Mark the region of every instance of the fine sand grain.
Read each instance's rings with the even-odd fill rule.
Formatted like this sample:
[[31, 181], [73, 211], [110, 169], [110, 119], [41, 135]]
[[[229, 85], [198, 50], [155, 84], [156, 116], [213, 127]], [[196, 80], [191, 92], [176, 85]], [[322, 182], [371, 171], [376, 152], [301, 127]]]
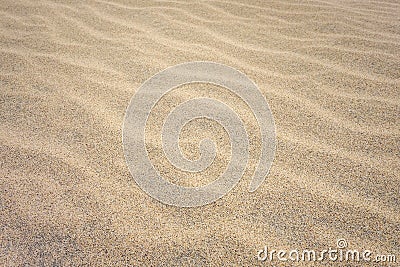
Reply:
[[[172, 0], [130, 1], [126, 0], [94, 1], [0, 0], [0, 266], [271, 266], [269, 262], [257, 262], [257, 251], [266, 246], [272, 249], [336, 249], [336, 239], [345, 238], [352, 249], [368, 249], [376, 253], [397, 255], [397, 263], [383, 266], [397, 266], [400, 258], [400, 2], [395, 0], [365, 1], [348, 0], [274, 1], [205, 0], [195, 1]], [[206, 60], [229, 65], [243, 72], [256, 83], [267, 100], [275, 118], [277, 135], [276, 157], [266, 182], [254, 193], [247, 192], [260, 148], [257, 126], [252, 115], [235, 95], [215, 86], [185, 86], [172, 91], [155, 108], [149, 117], [147, 147], [153, 163], [166, 178], [180, 185], [197, 185], [209, 182], [216, 178], [229, 160], [230, 148], [226, 133], [221, 127], [208, 120], [196, 120], [182, 131], [181, 142], [184, 153], [190, 158], [198, 157], [197, 143], [204, 137], [215, 138], [219, 148], [215, 162], [202, 174], [187, 174], [175, 169], [163, 156], [160, 138], [161, 120], [174, 106], [192, 97], [207, 96], [223, 100], [240, 114], [252, 136], [251, 158], [244, 176], [231, 192], [215, 203], [199, 208], [178, 208], [165, 205], [151, 198], [136, 185], [125, 162], [121, 138], [124, 113], [132, 97], [143, 82], [166, 67], [185, 62]], [[300, 262], [295, 266], [341, 266], [338, 262]], [[349, 266], [376, 266], [372, 263], [350, 263]], [[275, 266], [289, 266], [275, 261]]]

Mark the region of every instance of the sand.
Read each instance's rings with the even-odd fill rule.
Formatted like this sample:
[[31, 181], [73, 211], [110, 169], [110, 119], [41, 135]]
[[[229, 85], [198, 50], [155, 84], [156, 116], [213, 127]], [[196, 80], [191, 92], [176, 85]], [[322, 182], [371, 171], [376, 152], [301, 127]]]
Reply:
[[[337, 239], [344, 238], [352, 249], [368, 249], [376, 253], [400, 255], [399, 233], [400, 229], [400, 3], [394, 0], [372, 1], [343, 1], [323, 0], [301, 1], [170, 1], [101, 1], [37, 1], [1, 0], [0, 8], [0, 266], [271, 266], [270, 262], [258, 262], [256, 253], [265, 246], [274, 249], [320, 249], [335, 248]], [[211, 96], [222, 99], [238, 109], [254, 137], [248, 169], [238, 185], [223, 198], [207, 206], [196, 208], [178, 208], [165, 205], [151, 198], [136, 185], [125, 162], [121, 137], [124, 114], [131, 98], [142, 83], [159, 71], [179, 63], [201, 60], [217, 62], [239, 69], [256, 83], [267, 100], [275, 118], [277, 137], [276, 157], [265, 183], [254, 193], [248, 193], [247, 188], [255, 167], [259, 144], [254, 118], [236, 98], [220, 88], [209, 86], [179, 88], [165, 97], [149, 118], [147, 146], [154, 164], [167, 179], [182, 185], [204, 184], [216, 178], [229, 159], [229, 143], [223, 129], [208, 120], [195, 122], [181, 133], [183, 151], [190, 158], [198, 157], [197, 142], [204, 137], [216, 137], [219, 148], [216, 162], [202, 174], [187, 174], [174, 169], [162, 155], [159, 117], [168, 114], [171, 107], [194, 96]], [[336, 262], [299, 262], [294, 266], [343, 266]], [[352, 263], [348, 266], [376, 266], [371, 263]], [[274, 266], [289, 266], [275, 260]], [[188, 176], [196, 179], [188, 183]]]

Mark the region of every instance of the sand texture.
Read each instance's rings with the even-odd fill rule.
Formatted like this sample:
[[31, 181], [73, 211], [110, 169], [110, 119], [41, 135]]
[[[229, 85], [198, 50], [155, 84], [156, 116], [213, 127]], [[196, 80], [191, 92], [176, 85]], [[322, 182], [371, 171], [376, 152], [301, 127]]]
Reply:
[[[336, 239], [345, 238], [351, 248], [368, 249], [377, 253], [397, 255], [397, 263], [382, 266], [398, 266], [400, 258], [400, 2], [395, 0], [363, 1], [350, 0], [272, 1], [208, 0], [202, 1], [164, 0], [138, 1], [118, 0], [94, 1], [0, 0], [0, 266], [273, 266], [268, 262], [258, 262], [257, 251], [265, 246], [275, 249], [324, 249], [336, 246]], [[205, 137], [213, 138], [218, 146], [218, 153], [212, 165], [202, 173], [185, 173], [173, 167], [163, 155], [160, 134], [164, 117], [181, 102], [199, 96], [217, 98], [234, 108], [246, 124], [252, 137], [248, 167], [239, 184], [223, 198], [207, 206], [196, 208], [177, 208], [160, 203], [141, 190], [132, 178], [125, 161], [121, 136], [125, 111], [131, 98], [143, 82], [164, 68], [188, 61], [212, 61], [231, 66], [243, 72], [256, 83], [267, 100], [275, 119], [277, 138], [275, 161], [264, 184], [252, 194], [247, 191], [259, 154], [260, 141], [257, 125], [246, 105], [224, 88], [207, 85], [187, 85], [172, 91], [161, 100], [149, 116], [146, 139], [149, 156], [156, 167], [166, 178], [180, 185], [195, 186], [207, 183], [218, 177], [230, 158], [230, 144], [225, 131], [216, 123], [206, 119], [193, 121], [182, 131], [180, 143], [186, 156], [194, 159], [199, 156], [198, 142]], [[345, 264], [336, 262], [313, 263], [300, 262], [293, 266], [377, 266], [372, 263]], [[290, 266], [275, 261], [275, 266]]]

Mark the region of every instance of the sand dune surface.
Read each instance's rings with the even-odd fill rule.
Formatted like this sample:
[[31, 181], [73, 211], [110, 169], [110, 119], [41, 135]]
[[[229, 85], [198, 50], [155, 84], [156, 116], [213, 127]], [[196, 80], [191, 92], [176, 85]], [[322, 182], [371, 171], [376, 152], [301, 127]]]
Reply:
[[[273, 249], [325, 249], [336, 246], [337, 239], [344, 238], [351, 248], [368, 249], [376, 253], [393, 254], [400, 260], [400, 15], [400, 2], [394, 0], [364, 1], [347, 0], [273, 1], [208, 0], [192, 1], [153, 0], [149, 1], [107, 0], [85, 1], [1, 0], [0, 8], [0, 266], [271, 266], [270, 262], [259, 262], [257, 252], [267, 246]], [[147, 195], [134, 181], [125, 162], [121, 136], [125, 110], [140, 85], [153, 75], [170, 66], [189, 61], [211, 61], [231, 66], [243, 72], [256, 83], [267, 100], [275, 119], [277, 140], [275, 160], [264, 184], [252, 194], [247, 191], [259, 154], [260, 139], [254, 118], [239, 99], [222, 88], [208, 85], [178, 87], [160, 101], [149, 117], [147, 148], [153, 163], [167, 179], [178, 184], [192, 186], [209, 182], [219, 175], [229, 159], [230, 149], [226, 134], [220, 126], [208, 120], [195, 121], [182, 131], [181, 142], [184, 153], [190, 158], [199, 157], [197, 143], [204, 137], [217, 137], [218, 153], [214, 163], [202, 174], [183, 172], [175, 169], [163, 155], [160, 138], [161, 120], [174, 106], [193, 97], [206, 96], [216, 98], [237, 109], [252, 136], [249, 165], [239, 184], [223, 198], [211, 204], [196, 208], [181, 208], [165, 205]], [[296, 266], [339, 266], [338, 262], [298, 262]], [[375, 266], [373, 262], [349, 264], [349, 266]], [[275, 261], [275, 266], [287, 266], [282, 262]]]

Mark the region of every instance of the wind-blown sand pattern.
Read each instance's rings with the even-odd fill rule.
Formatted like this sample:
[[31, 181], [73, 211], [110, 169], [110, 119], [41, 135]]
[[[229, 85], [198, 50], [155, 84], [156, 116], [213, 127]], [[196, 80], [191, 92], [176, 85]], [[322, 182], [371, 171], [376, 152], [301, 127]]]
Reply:
[[[301, 1], [180, 1], [110, 1], [36, 1], [1, 0], [0, 6], [0, 266], [270, 266], [268, 262], [257, 262], [257, 251], [267, 245], [273, 249], [327, 249], [335, 246], [337, 238], [345, 238], [351, 247], [400, 256], [400, 15], [400, 3], [394, 0], [374, 1], [343, 1], [323, 0]], [[254, 193], [246, 192], [256, 162], [250, 161], [246, 174], [231, 192], [213, 204], [191, 209], [166, 206], [151, 198], [136, 185], [127, 168], [122, 149], [121, 132], [125, 109], [141, 83], [165, 68], [179, 63], [201, 60], [213, 61], [229, 65], [243, 72], [258, 85], [269, 104], [275, 118], [278, 144], [274, 163], [265, 183]], [[190, 86], [175, 90], [163, 100], [149, 118], [148, 149], [154, 163], [174, 182], [188, 185], [184, 175], [171, 167], [162, 155], [158, 116], [167, 114], [170, 107], [195, 95], [210, 95], [224, 100], [241, 110], [251, 133], [258, 133], [251, 116], [234, 96], [217, 88], [204, 86], [199, 89]], [[213, 181], [229, 159], [229, 145], [224, 131], [208, 121], [200, 121], [182, 133], [182, 146], [189, 157], [197, 157], [197, 140], [205, 136], [217, 137], [220, 150], [215, 163], [203, 175], [191, 174], [196, 183]], [[297, 266], [340, 266], [338, 262], [299, 262]], [[257, 137], [252, 148], [253, 160], [257, 155]], [[374, 266], [360, 263], [349, 266]]]

